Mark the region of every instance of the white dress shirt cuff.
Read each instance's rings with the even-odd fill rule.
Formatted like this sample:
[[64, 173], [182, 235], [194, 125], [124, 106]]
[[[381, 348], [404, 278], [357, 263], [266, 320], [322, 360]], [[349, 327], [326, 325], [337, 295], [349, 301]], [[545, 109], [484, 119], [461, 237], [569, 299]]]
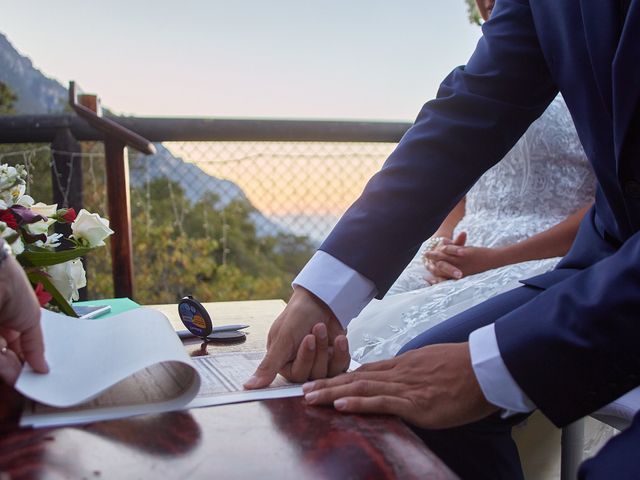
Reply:
[[345, 329], [352, 319], [358, 315], [377, 293], [374, 283], [336, 258], [323, 251], [318, 250], [297, 276], [292, 283], [293, 287], [300, 286], [308, 290], [318, 297], [330, 308]]
[[509, 416], [517, 413], [530, 412], [536, 408], [534, 404], [520, 388], [515, 381], [508, 370], [501, 356], [496, 337], [494, 323], [472, 332], [469, 337], [469, 347], [473, 369], [483, 394], [490, 403], [505, 410], [502, 416]]

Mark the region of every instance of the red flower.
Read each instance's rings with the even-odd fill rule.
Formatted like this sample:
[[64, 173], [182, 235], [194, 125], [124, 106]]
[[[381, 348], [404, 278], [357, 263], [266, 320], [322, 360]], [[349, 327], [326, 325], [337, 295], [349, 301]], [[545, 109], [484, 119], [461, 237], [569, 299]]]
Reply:
[[74, 208], [69, 208], [62, 216], [62, 217], [67, 223], [71, 223], [75, 220], [77, 216], [76, 212]]
[[18, 228], [18, 224], [16, 219], [13, 213], [10, 209], [6, 209], [4, 210], [0, 210], [0, 221], [6, 223], [8, 227], [14, 229], [12, 230], [17, 230]]
[[35, 287], [35, 293], [41, 307], [43, 307], [53, 299], [52, 295], [44, 289], [44, 287], [42, 283], [38, 283]]
[[75, 220], [77, 216], [76, 212], [74, 208], [62, 209], [58, 209], [55, 216], [58, 222], [63, 223], [71, 223]]

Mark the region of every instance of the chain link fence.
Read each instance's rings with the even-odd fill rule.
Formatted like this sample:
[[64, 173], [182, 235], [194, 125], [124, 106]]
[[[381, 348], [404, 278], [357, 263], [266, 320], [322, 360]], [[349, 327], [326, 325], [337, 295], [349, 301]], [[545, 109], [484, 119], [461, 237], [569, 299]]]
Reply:
[[[291, 281], [346, 209], [359, 195], [367, 181], [382, 165], [395, 146], [390, 143], [304, 142], [243, 142], [170, 142], [156, 145], [159, 153], [149, 156], [129, 152], [131, 198], [134, 251], [136, 300], [146, 304], [173, 302], [183, 295], [194, 294], [206, 301], [288, 297]], [[1, 145], [0, 158], [1, 163], [24, 163], [30, 174], [27, 188], [37, 201], [51, 202], [52, 182], [56, 181], [51, 148], [43, 144]], [[83, 201], [86, 208], [106, 217], [106, 173], [103, 147], [100, 142], [82, 142]], [[87, 270], [90, 299], [113, 296], [110, 273], [111, 260], [108, 249], [101, 249], [90, 256]]]
[[[131, 185], [142, 185], [160, 177], [173, 180], [182, 186], [189, 201], [196, 202], [207, 193], [213, 193], [219, 197], [220, 204], [225, 204], [233, 199], [244, 198], [257, 209], [256, 224], [259, 235], [274, 235], [281, 231], [307, 237], [317, 245], [329, 232], [346, 209], [357, 197], [370, 177], [378, 170], [393, 148], [393, 144], [377, 143], [264, 142], [171, 142], [159, 147], [159, 154], [152, 156], [137, 156], [131, 162]], [[180, 223], [179, 215], [175, 220]]]

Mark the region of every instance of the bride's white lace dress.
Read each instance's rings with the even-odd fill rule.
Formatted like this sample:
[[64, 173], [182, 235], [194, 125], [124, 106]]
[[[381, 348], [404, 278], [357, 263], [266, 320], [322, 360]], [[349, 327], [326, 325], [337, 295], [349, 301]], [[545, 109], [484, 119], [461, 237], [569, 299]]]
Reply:
[[[453, 236], [464, 230], [468, 235], [467, 245], [493, 247], [515, 243], [547, 229], [560, 222], [583, 206], [593, 201], [595, 189], [595, 178], [581, 146], [571, 118], [562, 97], [558, 96], [539, 119], [535, 121], [504, 159], [483, 175], [467, 194], [465, 215], [456, 228]], [[474, 275], [429, 286], [424, 277], [429, 275], [421, 259], [423, 251], [422, 247], [382, 300], [374, 300], [349, 324], [348, 335], [353, 358], [361, 363], [392, 357], [407, 342], [432, 326], [491, 297], [518, 286], [520, 280], [548, 271], [554, 267], [559, 258], [532, 261], [506, 266]]]

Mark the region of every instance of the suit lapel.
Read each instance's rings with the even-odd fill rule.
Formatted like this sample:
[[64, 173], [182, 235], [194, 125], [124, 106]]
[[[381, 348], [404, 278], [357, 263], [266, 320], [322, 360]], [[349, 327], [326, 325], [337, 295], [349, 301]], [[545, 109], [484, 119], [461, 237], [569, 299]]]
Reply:
[[613, 101], [614, 137], [617, 157], [619, 157], [629, 125], [634, 114], [639, 107], [638, 103], [640, 95], [640, 0], [632, 0], [629, 9], [613, 64], [612, 79], [613, 83], [612, 87]]

